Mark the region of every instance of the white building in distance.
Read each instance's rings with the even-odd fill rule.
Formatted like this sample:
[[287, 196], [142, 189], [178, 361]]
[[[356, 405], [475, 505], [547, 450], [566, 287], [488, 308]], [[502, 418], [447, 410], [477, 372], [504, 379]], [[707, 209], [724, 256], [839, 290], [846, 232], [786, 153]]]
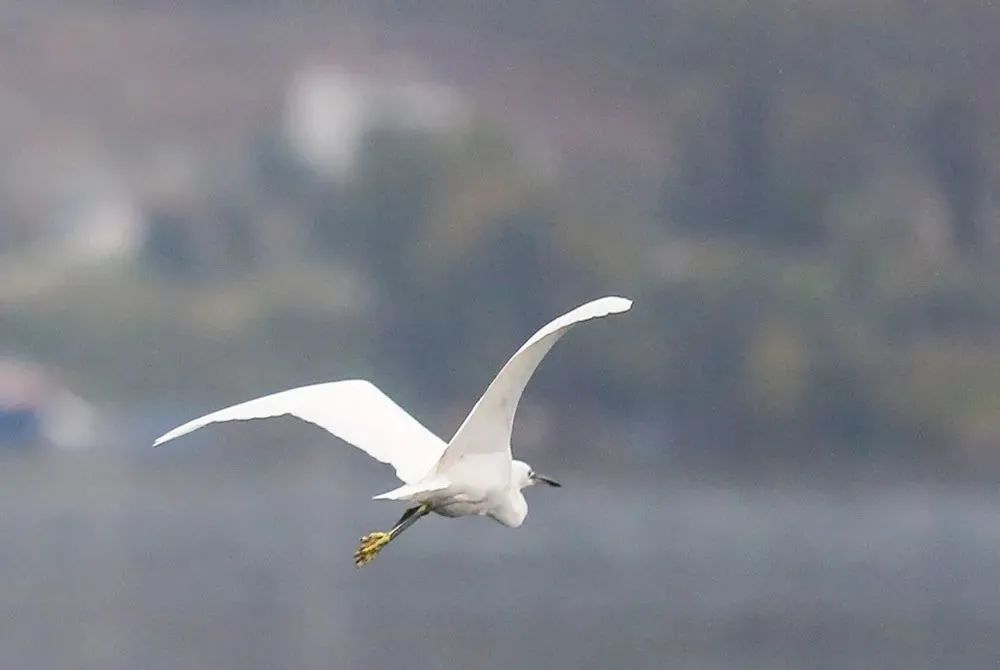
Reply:
[[338, 181], [347, 180], [353, 173], [365, 133], [374, 128], [389, 128], [429, 132], [445, 132], [466, 125], [471, 115], [471, 108], [466, 99], [451, 87], [426, 80], [358, 75], [332, 66], [317, 66], [302, 69], [292, 80], [287, 100], [285, 129], [289, 143], [297, 156], [313, 169]]

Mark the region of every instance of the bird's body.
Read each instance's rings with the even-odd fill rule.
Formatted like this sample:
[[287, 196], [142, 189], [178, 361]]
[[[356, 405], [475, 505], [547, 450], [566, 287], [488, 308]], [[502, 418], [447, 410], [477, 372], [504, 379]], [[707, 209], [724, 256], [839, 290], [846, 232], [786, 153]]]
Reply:
[[[512, 488], [506, 490], [470, 492], [465, 486], [453, 486], [443, 491], [430, 494], [417, 501], [431, 505], [431, 511], [445, 517], [454, 518], [473, 515], [488, 516], [509, 527], [518, 527], [523, 521], [523, 516], [518, 515], [519, 504], [517, 500], [524, 501], [523, 494]], [[526, 504], [523, 509], [526, 516]]]
[[506, 486], [493, 488], [479, 486], [462, 478], [462, 472], [453, 473], [450, 477], [431, 480], [426, 486], [418, 484], [419, 489], [403, 498], [394, 498], [430, 505], [430, 511], [446, 517], [454, 518], [464, 516], [488, 516], [508, 527], [519, 527], [527, 514], [527, 504], [521, 489], [535, 483], [531, 470], [524, 462], [513, 460], [511, 464], [511, 480]]
[[156, 439], [155, 446], [212, 423], [292, 415], [318, 425], [376, 458], [393, 466], [404, 485], [375, 497], [379, 500], [396, 500], [414, 503], [390, 532], [366, 534], [354, 559], [358, 566], [366, 564], [390, 541], [430, 511], [446, 517], [487, 516], [508, 527], [520, 527], [528, 512], [522, 489], [540, 482], [559, 487], [556, 481], [536, 474], [526, 463], [511, 458], [510, 440], [514, 414], [524, 388], [542, 358], [567, 330], [578, 323], [629, 310], [632, 302], [624, 298], [608, 297], [589, 302], [550, 322], [533, 335], [502, 368], [448, 444], [430, 432], [371, 383], [363, 380], [348, 380], [301, 387], [244, 402], [192, 420]]

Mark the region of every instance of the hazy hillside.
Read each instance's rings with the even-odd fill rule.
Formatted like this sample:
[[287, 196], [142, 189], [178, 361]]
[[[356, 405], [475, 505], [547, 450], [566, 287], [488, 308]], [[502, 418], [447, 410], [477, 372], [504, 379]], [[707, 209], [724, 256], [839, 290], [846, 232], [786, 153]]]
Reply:
[[[640, 307], [629, 321], [569, 345], [614, 353], [555, 373], [542, 391], [572, 414], [670, 428], [669, 449], [704, 443], [740, 457], [810, 461], [814, 453], [935, 455], [959, 462], [992, 462], [997, 446], [1000, 334], [997, 217], [1000, 96], [991, 80], [1000, 63], [999, 10], [975, 1], [928, 7], [907, 2], [807, 3], [775, 0], [748, 11], [728, 2], [532, 3], [341, 3], [318, 8], [312, 3], [81, 3], [69, 10], [47, 3], [9, 2], [0, 52], [0, 88], [9, 97], [0, 125], [6, 150], [0, 160], [0, 238], [6, 252], [2, 350], [66, 366], [86, 386], [107, 397], [248, 391], [270, 380], [377, 373], [439, 413], [473, 393], [517, 342], [545, 319], [580, 300], [605, 292], [630, 293]], [[463, 124], [433, 132], [372, 122], [359, 141], [348, 179], [331, 179], [306, 166], [288, 143], [288, 95], [302, 74], [332, 69], [370, 86], [437, 86], [470, 110]], [[144, 240], [131, 259], [71, 271], [23, 251], [81, 223], [105, 201], [121, 203]], [[59, 337], [68, 329], [79, 334], [70, 348]]]

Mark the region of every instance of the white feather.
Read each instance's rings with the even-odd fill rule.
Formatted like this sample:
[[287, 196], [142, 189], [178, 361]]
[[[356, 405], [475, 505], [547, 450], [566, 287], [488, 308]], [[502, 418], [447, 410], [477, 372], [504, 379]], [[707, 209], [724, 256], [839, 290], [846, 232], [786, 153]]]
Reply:
[[454, 504], [465, 506], [457, 514], [487, 513], [506, 525], [519, 526], [528, 510], [519, 489], [531, 484], [529, 465], [518, 463], [523, 471], [519, 480], [514, 482], [510, 440], [515, 412], [524, 389], [540, 362], [560, 337], [578, 323], [630, 310], [632, 301], [619, 297], [605, 297], [585, 304], [557, 318], [536, 332], [505, 364], [447, 445], [368, 381], [348, 380], [295, 388], [241, 403], [206, 415], [179, 426], [154, 441], [154, 447], [213, 423], [257, 419], [290, 415], [318, 425], [380, 461], [391, 464], [405, 485], [376, 497], [380, 499], [407, 500], [440, 504], [439, 513], [455, 515]]
[[377, 459], [393, 466], [398, 477], [407, 484], [419, 481], [436, 464], [445, 448], [445, 443], [369, 382], [362, 380], [345, 380], [295, 388], [238, 404], [192, 420], [166, 433], [154, 442], [156, 446], [213, 423], [259, 419], [291, 415], [319, 426]]
[[584, 304], [550, 322], [534, 334], [506, 363], [481, 397], [449, 443], [436, 471], [458, 481], [474, 481], [485, 488], [490, 488], [509, 479], [511, 468], [510, 440], [515, 412], [524, 389], [540, 362], [556, 342], [572, 327], [583, 322], [627, 311], [631, 308], [632, 300], [620, 297], [605, 297]]

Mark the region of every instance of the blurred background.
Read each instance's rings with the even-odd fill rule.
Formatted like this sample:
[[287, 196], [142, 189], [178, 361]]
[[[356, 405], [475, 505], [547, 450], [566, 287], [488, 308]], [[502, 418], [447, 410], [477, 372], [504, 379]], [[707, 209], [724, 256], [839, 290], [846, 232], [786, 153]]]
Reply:
[[[857, 0], [496, 2], [148, 0], [7, 0], [0, 13], [0, 661], [22, 668], [874, 668], [995, 667], [1000, 655], [1000, 244], [1000, 6], [980, 1]], [[546, 360], [524, 397], [514, 434], [515, 453], [564, 482], [563, 490], [530, 490], [531, 515], [517, 533], [481, 521], [429, 518], [364, 571], [350, 562], [358, 536], [393, 522], [400, 510], [366, 499], [393, 486], [392, 472], [308, 425], [284, 421], [220, 427], [153, 452], [151, 438], [203, 411], [295, 385], [349, 377], [369, 378], [446, 439], [508, 356], [540, 325], [584, 301], [606, 293], [635, 298], [633, 312], [574, 331]]]

